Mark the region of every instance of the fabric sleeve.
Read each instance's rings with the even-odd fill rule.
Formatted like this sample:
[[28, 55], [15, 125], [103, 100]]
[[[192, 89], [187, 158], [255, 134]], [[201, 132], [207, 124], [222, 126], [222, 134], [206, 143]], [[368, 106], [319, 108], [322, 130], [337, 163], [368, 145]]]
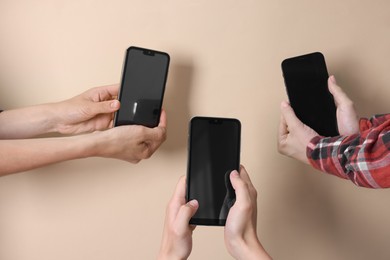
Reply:
[[363, 132], [370, 129], [371, 128], [379, 126], [389, 120], [390, 120], [390, 114], [384, 114], [380, 115], [375, 115], [370, 118], [371, 119], [361, 118], [359, 123], [360, 131], [361, 132]]
[[313, 138], [310, 142], [307, 148], [307, 156], [312, 166], [317, 169], [345, 179], [349, 179], [357, 186], [372, 188], [386, 188], [390, 187], [390, 117], [388, 113], [387, 115], [373, 116], [370, 120], [364, 119], [360, 120], [360, 133], [355, 135], [349, 136], [326, 137], [318, 136]]

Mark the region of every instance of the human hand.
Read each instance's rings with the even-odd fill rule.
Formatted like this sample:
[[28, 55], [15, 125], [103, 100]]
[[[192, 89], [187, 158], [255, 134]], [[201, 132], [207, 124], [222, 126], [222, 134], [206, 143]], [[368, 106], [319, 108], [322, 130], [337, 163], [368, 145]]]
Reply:
[[189, 221], [196, 212], [199, 206], [198, 202], [196, 200], [192, 200], [187, 203], [185, 197], [186, 181], [185, 176], [182, 176], [177, 185], [174, 194], [167, 207], [162, 241], [158, 259], [187, 259], [191, 253], [192, 247], [192, 233], [196, 226], [189, 225]]
[[228, 213], [228, 217], [226, 222], [224, 235], [225, 239], [225, 244], [229, 253], [236, 259], [271, 259], [263, 247], [258, 239], [256, 230], [257, 220], [257, 192], [251, 181], [247, 172], [243, 166], [240, 166], [240, 174], [236, 170], [231, 172], [230, 177], [231, 182], [236, 194], [236, 199], [235, 203]]
[[93, 133], [95, 148], [93, 156], [112, 158], [123, 160], [133, 163], [138, 163], [140, 160], [150, 158], [154, 153], [166, 139], [166, 126], [167, 122], [165, 109], [161, 111], [160, 120], [158, 127], [150, 128], [139, 125], [129, 125], [119, 126], [105, 131]]
[[337, 109], [337, 121], [339, 133], [341, 135], [351, 135], [355, 134], [359, 132], [359, 119], [355, 110], [353, 103], [346, 94], [337, 84], [335, 77], [333, 75], [328, 78], [328, 87], [330, 91], [334, 98]]
[[296, 159], [301, 161], [307, 164], [309, 164], [306, 154], [306, 148], [312, 138], [318, 135], [314, 130], [303, 123], [297, 118], [294, 112], [289, 103], [283, 101], [281, 104], [281, 118], [279, 127], [278, 138], [278, 150], [280, 153]]
[[112, 127], [113, 123], [113, 113], [118, 110], [120, 106], [120, 102], [115, 99], [118, 95], [119, 85], [110, 85], [108, 86], [97, 87], [87, 90], [86, 92], [67, 100], [53, 104], [54, 106], [53, 110], [55, 114], [54, 120], [55, 124], [54, 128], [56, 132], [63, 134], [76, 134], [106, 129]]

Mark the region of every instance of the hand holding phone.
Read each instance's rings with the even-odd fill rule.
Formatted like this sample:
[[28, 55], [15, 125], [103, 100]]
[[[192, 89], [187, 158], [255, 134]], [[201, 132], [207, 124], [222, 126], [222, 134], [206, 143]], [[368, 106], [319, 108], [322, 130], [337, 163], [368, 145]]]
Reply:
[[338, 131], [336, 113], [336, 106], [333, 97], [329, 91], [327, 82], [328, 78], [328, 74], [324, 57], [320, 52], [313, 53], [286, 59], [282, 63], [282, 67], [283, 75], [288, 96], [291, 105], [296, 115], [302, 122], [310, 127], [319, 134], [325, 136], [338, 136]]
[[164, 93], [168, 72], [170, 58], [168, 54], [163, 52], [136, 47], [128, 47], [126, 52], [119, 95], [119, 101], [122, 103], [120, 109], [116, 112], [114, 120], [114, 126], [135, 124], [150, 127], [156, 127], [159, 122]]
[[190, 221], [191, 224], [200, 225], [225, 225], [228, 213], [230, 208], [235, 202], [235, 193], [229, 178], [230, 174], [233, 170], [239, 170], [240, 160], [240, 146], [241, 124], [239, 120], [228, 118], [202, 117], [195, 117], [190, 120], [189, 139], [189, 149], [187, 179], [187, 202], [195, 198], [199, 203], [199, 209]]

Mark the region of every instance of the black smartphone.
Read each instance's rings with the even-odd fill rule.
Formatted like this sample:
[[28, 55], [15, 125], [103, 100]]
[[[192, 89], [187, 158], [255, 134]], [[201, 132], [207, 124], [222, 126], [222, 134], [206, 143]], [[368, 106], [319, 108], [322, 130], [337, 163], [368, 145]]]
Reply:
[[291, 105], [297, 117], [304, 123], [313, 129], [319, 134], [323, 136], [338, 136], [338, 131], [336, 113], [336, 106], [332, 95], [329, 91], [327, 81], [329, 76], [323, 54], [318, 52], [308, 54], [286, 59], [282, 62], [282, 67], [283, 75], [288, 97]]
[[234, 170], [239, 170], [240, 160], [241, 124], [239, 120], [230, 118], [200, 117], [195, 117], [191, 119], [189, 129], [189, 148], [187, 174], [187, 188], [186, 197], [187, 201], [194, 199], [198, 200], [199, 204], [199, 208], [195, 215], [190, 219], [190, 224], [199, 225], [212, 225], [221, 226], [225, 225], [228, 213], [230, 208], [235, 202], [235, 193], [230, 181], [230, 173]]
[[114, 126], [135, 124], [150, 127], [156, 127], [159, 123], [163, 99], [168, 73], [170, 57], [167, 53], [138, 47], [131, 46], [126, 51], [118, 100], [122, 103], [120, 109], [115, 113], [114, 122]]

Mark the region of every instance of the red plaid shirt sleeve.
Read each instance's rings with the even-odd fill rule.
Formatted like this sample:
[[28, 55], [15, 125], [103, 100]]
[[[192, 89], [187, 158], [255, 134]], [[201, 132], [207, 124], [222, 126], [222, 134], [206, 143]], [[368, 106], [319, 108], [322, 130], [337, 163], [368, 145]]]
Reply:
[[312, 166], [319, 170], [335, 175], [342, 178], [351, 180], [355, 185], [370, 188], [386, 188], [390, 187], [390, 114], [373, 116], [370, 120], [364, 119], [360, 119], [360, 133], [355, 135], [349, 136], [326, 137], [318, 136], [313, 138], [307, 147], [307, 156]]

